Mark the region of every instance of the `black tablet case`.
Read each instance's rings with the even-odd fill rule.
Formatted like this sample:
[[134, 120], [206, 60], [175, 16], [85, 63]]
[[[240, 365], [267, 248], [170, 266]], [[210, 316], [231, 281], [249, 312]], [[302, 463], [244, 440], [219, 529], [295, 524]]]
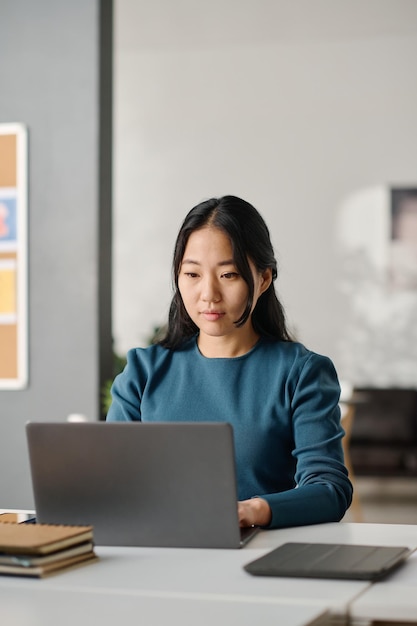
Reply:
[[251, 574], [261, 576], [294, 577], [365, 580], [379, 580], [401, 564], [412, 553], [410, 549], [402, 547], [315, 543], [285, 543], [263, 556], [245, 565], [244, 569]]

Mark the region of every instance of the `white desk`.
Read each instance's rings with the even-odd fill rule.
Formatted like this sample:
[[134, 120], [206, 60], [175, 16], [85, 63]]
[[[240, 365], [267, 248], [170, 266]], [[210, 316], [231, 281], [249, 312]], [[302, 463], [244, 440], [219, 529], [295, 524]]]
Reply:
[[412, 555], [400, 569], [394, 572], [387, 578], [370, 586], [363, 594], [354, 601], [350, 607], [349, 612], [352, 626], [356, 624], [363, 626], [371, 625], [377, 621], [383, 622], [385, 626], [392, 624], [404, 623], [417, 625], [417, 552]]
[[54, 589], [53, 593], [42, 584], [42, 588], [13, 588], [6, 590], [0, 589], [0, 620], [2, 624], [12, 626], [107, 626], [138, 624], [142, 626], [257, 626], [330, 626], [331, 622], [325, 609], [316, 606], [258, 602], [251, 601], [212, 599], [157, 597], [139, 594], [106, 593], [66, 589]]
[[[243, 550], [206, 550], [186, 549], [95, 547], [100, 561], [40, 580], [6, 577], [0, 577], [0, 622], [12, 626], [46, 626], [70, 623], [92, 623], [88, 619], [80, 620], [84, 607], [104, 626], [125, 615], [145, 625], [182, 624], [217, 625], [244, 624], [262, 623], [289, 626], [330, 623], [323, 617], [328, 609], [332, 624], [345, 624], [351, 606], [356, 607], [354, 601], [370, 589], [369, 582], [255, 577], [243, 571], [243, 565], [286, 541], [340, 542], [345, 543], [417, 546], [417, 526], [338, 523], [261, 532]], [[57, 623], [57, 611], [63, 613]], [[146, 616], [143, 622], [140, 615]]]

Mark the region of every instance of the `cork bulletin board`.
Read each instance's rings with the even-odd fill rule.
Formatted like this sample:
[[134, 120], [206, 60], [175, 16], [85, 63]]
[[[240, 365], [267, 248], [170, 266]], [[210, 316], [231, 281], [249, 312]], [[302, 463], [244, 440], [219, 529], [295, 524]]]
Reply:
[[28, 377], [28, 369], [27, 304], [28, 300], [27, 255], [27, 130], [22, 124], [0, 124], [0, 389], [21, 389], [27, 387]]

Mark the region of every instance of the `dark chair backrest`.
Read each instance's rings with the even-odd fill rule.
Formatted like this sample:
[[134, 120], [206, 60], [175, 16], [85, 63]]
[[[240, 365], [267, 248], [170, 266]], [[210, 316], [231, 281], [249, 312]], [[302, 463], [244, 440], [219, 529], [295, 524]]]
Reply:
[[355, 388], [354, 396], [358, 398], [356, 405], [355, 415], [350, 442], [350, 448], [352, 463], [356, 474], [377, 475], [391, 475], [395, 476], [408, 475], [417, 476], [417, 389], [385, 388]]

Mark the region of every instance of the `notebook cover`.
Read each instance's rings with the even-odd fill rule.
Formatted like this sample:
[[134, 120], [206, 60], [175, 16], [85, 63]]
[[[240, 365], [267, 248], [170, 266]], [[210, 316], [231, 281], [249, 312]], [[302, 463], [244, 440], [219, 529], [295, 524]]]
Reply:
[[11, 565], [23, 567], [27, 567], [47, 564], [67, 558], [69, 558], [90, 552], [94, 547], [92, 542], [86, 542], [47, 554], [38, 555], [22, 554], [8, 554], [0, 553], [0, 565]]
[[354, 545], [311, 543], [286, 543], [263, 556], [245, 565], [244, 569], [250, 574], [262, 576], [295, 577], [340, 579], [373, 580], [380, 579], [402, 563], [411, 553], [410, 549], [403, 547], [393, 547]]
[[5, 522], [0, 524], [0, 553], [33, 555], [40, 554], [47, 554], [70, 546], [88, 541], [93, 539], [93, 526], [78, 526], [43, 524], [36, 523], [30, 524], [22, 524]]
[[51, 573], [52, 573], [67, 569], [76, 565], [93, 561], [98, 560], [98, 558], [92, 549], [87, 553], [53, 562], [47, 564], [27, 567], [16, 565], [0, 565], [0, 575], [9, 575], [31, 577], [43, 577]]

